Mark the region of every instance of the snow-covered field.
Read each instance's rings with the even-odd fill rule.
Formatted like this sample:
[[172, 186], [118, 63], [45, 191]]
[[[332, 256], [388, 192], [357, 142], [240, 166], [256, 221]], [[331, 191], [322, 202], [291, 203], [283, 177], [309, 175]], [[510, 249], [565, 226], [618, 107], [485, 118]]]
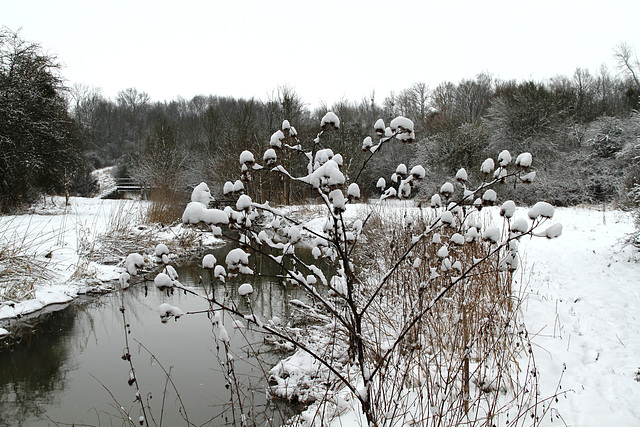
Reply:
[[[528, 331], [534, 335], [534, 352], [541, 383], [540, 397], [547, 397], [563, 391], [555, 405], [553, 424], [546, 418], [545, 424], [583, 426], [636, 426], [640, 419], [640, 255], [631, 247], [623, 248], [621, 239], [634, 228], [629, 215], [616, 210], [605, 212], [589, 208], [556, 209], [553, 222], [561, 222], [564, 227], [562, 237], [553, 240], [535, 239], [523, 241], [520, 247], [524, 263], [516, 285], [525, 287], [528, 297], [523, 307]], [[45, 263], [53, 274], [50, 279], [36, 283], [35, 297], [18, 303], [0, 305], [0, 319], [31, 312], [51, 303], [65, 302], [103, 282], [115, 281], [122, 270], [121, 266], [85, 263], [78, 253], [108, 228], [116, 210], [136, 216], [135, 202], [78, 198], [72, 200], [72, 207], [65, 209], [41, 210], [29, 215], [0, 217], [0, 238], [23, 242], [33, 256]], [[0, 328], [0, 336], [9, 332]], [[76, 274], [80, 267], [84, 275]], [[131, 205], [123, 209], [123, 202]]]

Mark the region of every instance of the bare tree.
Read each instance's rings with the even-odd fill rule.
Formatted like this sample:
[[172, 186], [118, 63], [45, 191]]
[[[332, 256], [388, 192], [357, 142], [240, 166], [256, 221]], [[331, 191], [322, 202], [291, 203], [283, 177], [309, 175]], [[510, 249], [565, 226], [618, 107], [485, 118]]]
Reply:
[[622, 42], [614, 49], [614, 56], [618, 63], [618, 68], [622, 70], [626, 75], [632, 79], [635, 84], [637, 89], [640, 89], [640, 63], [634, 50], [626, 42]]
[[140, 108], [148, 104], [151, 99], [149, 95], [145, 92], [138, 92], [136, 88], [128, 88], [119, 92], [117, 98], [117, 102], [122, 106], [129, 108], [134, 115], [139, 112]]

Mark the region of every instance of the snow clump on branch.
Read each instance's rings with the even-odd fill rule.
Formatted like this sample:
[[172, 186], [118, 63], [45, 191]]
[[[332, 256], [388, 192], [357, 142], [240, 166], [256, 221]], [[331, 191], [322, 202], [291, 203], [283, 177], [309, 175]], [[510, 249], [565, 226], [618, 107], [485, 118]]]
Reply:
[[336, 129], [339, 129], [340, 125], [340, 121], [338, 117], [335, 113], [331, 112], [327, 112], [323, 117], [321, 121], [321, 127], [324, 128], [328, 126], [329, 125]]
[[191, 197], [191, 202], [198, 202], [206, 206], [214, 199], [207, 184], [204, 182], [202, 182], [196, 186], [193, 191]]

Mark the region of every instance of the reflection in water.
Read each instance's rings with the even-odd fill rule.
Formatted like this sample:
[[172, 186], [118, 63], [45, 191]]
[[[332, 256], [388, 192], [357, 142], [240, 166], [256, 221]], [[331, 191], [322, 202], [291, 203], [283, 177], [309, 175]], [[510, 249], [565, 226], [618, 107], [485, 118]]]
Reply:
[[37, 330], [33, 330], [28, 323], [22, 324], [23, 334], [21, 342], [15, 344], [13, 350], [0, 352], [0, 425], [5, 426], [25, 425], [25, 421], [40, 413], [39, 406], [56, 405], [56, 397], [59, 391], [64, 390], [68, 385], [67, 376], [68, 370], [63, 367], [69, 364], [69, 336], [72, 332], [77, 310], [71, 306], [64, 310], [43, 314], [43, 321]]
[[[125, 343], [121, 307], [124, 303], [132, 359], [141, 389], [143, 401], [149, 405], [156, 424], [173, 425], [187, 425], [179, 401], [183, 402], [190, 422], [200, 425], [222, 425], [233, 422], [233, 413], [229, 411], [230, 393], [219, 361], [224, 359], [222, 350], [213, 336], [212, 326], [206, 314], [184, 316], [176, 322], [161, 323], [157, 309], [164, 302], [180, 307], [184, 312], [208, 309], [208, 302], [177, 291], [169, 295], [154, 288], [153, 283], [132, 286], [123, 293], [113, 293], [38, 317], [37, 323], [12, 350], [0, 351], [0, 426], [41, 426], [68, 423], [95, 425], [125, 425], [124, 412], [137, 422], [140, 415], [139, 404], [135, 402], [135, 390], [128, 385], [129, 365], [123, 358]], [[294, 409], [266, 399], [264, 373], [283, 356], [264, 344], [263, 336], [248, 329], [234, 329], [230, 318], [225, 315], [224, 322], [230, 336], [241, 392], [248, 400], [243, 403], [243, 410], [261, 425], [276, 425]], [[227, 291], [242, 310], [250, 310], [243, 298], [237, 299], [237, 286], [245, 282], [251, 283], [256, 291], [251, 297], [253, 310], [264, 320], [277, 316], [285, 320], [289, 315], [288, 300], [292, 298], [305, 299], [297, 287], [254, 277], [240, 277], [226, 287], [211, 279], [210, 272], [200, 269], [200, 258], [178, 269], [183, 285], [197, 287], [201, 276], [209, 294], [214, 291], [219, 298]], [[229, 248], [224, 247], [213, 251], [219, 263], [223, 263]], [[169, 372], [179, 394], [175, 393], [162, 368]], [[256, 362], [255, 353], [260, 354], [261, 364]], [[266, 274], [274, 276], [280, 272], [275, 270]], [[30, 326], [21, 321], [23, 329]]]

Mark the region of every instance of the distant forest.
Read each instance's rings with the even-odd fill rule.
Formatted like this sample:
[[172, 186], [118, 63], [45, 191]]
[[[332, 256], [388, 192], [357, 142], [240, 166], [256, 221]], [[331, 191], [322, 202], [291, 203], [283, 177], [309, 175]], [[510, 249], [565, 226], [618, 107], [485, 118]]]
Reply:
[[[637, 165], [640, 118], [638, 114], [640, 91], [633, 64], [629, 63], [628, 72], [614, 76], [603, 67], [596, 75], [578, 68], [572, 76], [558, 76], [543, 82], [527, 81], [500, 81], [485, 73], [456, 83], [445, 82], [432, 89], [420, 82], [378, 101], [374, 95], [358, 101], [343, 101], [311, 111], [292, 87], [279, 87], [268, 100], [205, 96], [154, 103], [148, 95], [133, 88], [121, 91], [115, 101], [103, 98], [97, 90], [76, 85], [70, 92], [70, 111], [80, 130], [85, 155], [94, 168], [118, 164], [119, 174], [136, 178], [150, 187], [188, 190], [203, 180], [221, 191], [223, 182], [239, 177], [239, 153], [249, 149], [259, 160], [269, 145], [270, 137], [286, 119], [296, 128], [301, 142], [310, 144], [318, 131], [321, 118], [327, 111], [334, 111], [341, 120], [340, 129], [333, 132], [327, 145], [345, 158], [345, 175], [353, 177], [363, 162], [362, 140], [373, 133], [373, 125], [379, 117], [387, 123], [396, 116], [405, 116], [415, 123], [416, 143], [390, 146], [358, 181], [365, 195], [374, 197], [376, 182], [382, 171], [394, 170], [400, 162], [410, 166], [421, 163], [426, 169], [428, 178], [416, 197], [427, 197], [462, 167], [472, 172], [474, 166], [506, 149], [515, 154], [526, 151], [533, 153], [538, 180], [523, 192], [518, 192], [522, 202], [544, 199], [559, 206], [622, 200], [640, 177]], [[254, 185], [253, 191], [276, 203], [302, 203], [307, 196], [265, 174]], [[299, 161], [304, 171], [304, 159], [286, 159], [292, 168]]]
[[[322, 142], [344, 157], [343, 171], [348, 178], [354, 178], [363, 162], [362, 140], [373, 133], [373, 124], [381, 117], [387, 124], [397, 116], [404, 116], [415, 122], [415, 143], [387, 145], [357, 180], [364, 196], [377, 196], [375, 185], [380, 175], [400, 164], [425, 166], [427, 177], [413, 197], [426, 199], [462, 166], [472, 174], [485, 157], [496, 157], [504, 148], [515, 155], [525, 151], [532, 152], [538, 179], [524, 191], [500, 193], [524, 203], [542, 199], [559, 206], [586, 203], [630, 202], [640, 180], [640, 113], [640, 65], [632, 49], [622, 43], [615, 50], [620, 68], [615, 74], [603, 67], [595, 73], [578, 68], [572, 76], [556, 76], [543, 81], [502, 81], [484, 73], [458, 82], [444, 82], [432, 88], [421, 82], [380, 99], [373, 94], [356, 101], [345, 100], [311, 110], [291, 86], [277, 87], [269, 99], [241, 99], [211, 95], [159, 103], [135, 88], [123, 89], [114, 100], [103, 97], [99, 89], [81, 85], [65, 86], [59, 64], [36, 44], [27, 42], [5, 28], [0, 33], [0, 211], [6, 211], [32, 200], [38, 194], [88, 195], [94, 190], [89, 171], [115, 164], [119, 176], [133, 178], [160, 194], [172, 193], [186, 202], [190, 189], [204, 180], [219, 199], [224, 182], [237, 180], [240, 170], [239, 155], [244, 149], [252, 152], [260, 163], [272, 135], [286, 120], [296, 128], [304, 149], [310, 148], [318, 131], [322, 115], [331, 110], [340, 118], [341, 128], [330, 133]], [[248, 186], [253, 198], [279, 203], [304, 203], [310, 195], [265, 171], [256, 175]], [[290, 171], [304, 173], [307, 162], [302, 156], [282, 152], [280, 159]]]

